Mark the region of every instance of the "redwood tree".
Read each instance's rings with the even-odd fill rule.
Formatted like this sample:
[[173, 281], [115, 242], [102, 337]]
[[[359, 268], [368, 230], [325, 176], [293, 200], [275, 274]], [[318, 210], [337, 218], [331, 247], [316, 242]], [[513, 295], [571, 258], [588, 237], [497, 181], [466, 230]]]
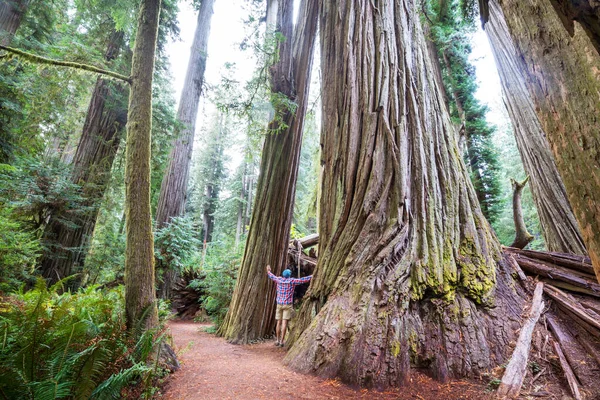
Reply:
[[[76, 272], [83, 264], [89, 243], [97, 218], [99, 205], [110, 177], [112, 165], [118, 149], [127, 119], [126, 86], [122, 83], [115, 82], [98, 76], [91, 99], [81, 135], [73, 161], [71, 181], [82, 186], [87, 211], [66, 218], [68, 222], [61, 220], [66, 217], [53, 218], [46, 229], [45, 236], [51, 245], [46, 251], [42, 260], [41, 269], [43, 276], [51, 282], [55, 282]], [[123, 31], [112, 31], [105, 54], [105, 59], [108, 63], [116, 58], [124, 44]]]
[[29, 0], [0, 0], [0, 44], [7, 46], [9, 45], [13, 38], [22, 21], [29, 4]]
[[[318, 0], [303, 0], [295, 30], [293, 23], [293, 0], [280, 0], [268, 2], [267, 10], [274, 10], [273, 3], [277, 4], [276, 30], [284, 39], [278, 43], [278, 62], [270, 67], [271, 77], [271, 90], [276, 101], [276, 116], [269, 125], [270, 134], [266, 137], [263, 149], [255, 201], [243, 259], [230, 307], [219, 332], [232, 343], [244, 343], [271, 334], [274, 326], [274, 287], [269, 283], [265, 270], [267, 263], [274, 267], [275, 272], [280, 272], [285, 265], [292, 216], [304, 121], [307, 106], [313, 50], [316, 33]], [[294, 111], [288, 106], [294, 101], [297, 105]], [[268, 22], [274, 15], [269, 11], [266, 16]]]
[[[576, 7], [566, 0], [531, 0], [526, 2], [514, 0], [489, 0], [489, 8], [501, 10], [517, 53], [518, 68], [523, 74], [523, 81], [529, 92], [543, 130], [546, 134], [571, 205], [597, 276], [600, 281], [600, 169], [600, 132], [598, 128], [598, 113], [600, 109], [600, 81], [599, 77], [600, 61], [598, 37], [590, 31], [589, 19], [582, 23], [573, 20], [573, 9], [584, 9], [589, 2], [578, 2]], [[583, 12], [588, 18], [595, 19], [597, 25], [600, 20], [598, 16]]]
[[152, 85], [161, 0], [141, 0], [131, 70], [131, 86], [129, 99], [127, 131], [125, 181], [126, 189], [125, 207], [126, 223], [125, 286], [125, 301], [127, 326], [131, 330], [141, 323], [146, 327], [154, 327], [158, 322], [158, 317], [155, 294], [154, 253], [150, 200], [150, 169], [152, 110]]
[[510, 341], [520, 318], [522, 299], [501, 259], [499, 244], [483, 215], [459, 152], [456, 139], [438, 82], [435, 78], [420, 23], [417, 1], [338, 0], [321, 3], [320, 13], [322, 68], [322, 151], [323, 177], [320, 213], [320, 253], [314, 279], [300, 311], [292, 337], [296, 339], [285, 361], [295, 369], [328, 377], [337, 376], [353, 384], [382, 387], [404, 383], [412, 366], [426, 369], [439, 379], [455, 376], [475, 375], [506, 360]]
[[517, 144], [525, 171], [530, 177], [530, 185], [533, 199], [537, 209], [543, 234], [548, 250], [567, 253], [586, 254], [586, 250], [562, 180], [558, 171], [545, 133], [535, 112], [535, 108], [523, 79], [519, 57], [511, 38], [503, 15], [496, 2], [489, 7], [489, 20], [485, 25], [485, 31], [489, 39], [499, 73], [503, 96], [512, 123]]
[[[203, 90], [207, 53], [207, 47], [214, 4], [215, 0], [202, 0], [198, 15], [197, 24], [185, 81], [178, 108], [177, 119], [181, 124], [181, 128], [175, 141], [169, 157], [169, 162], [161, 186], [156, 214], [156, 226], [158, 230], [168, 224], [171, 218], [180, 216], [184, 214], [188, 188], [190, 163], [192, 154], [196, 122], [200, 97]], [[174, 278], [174, 271], [164, 271], [163, 279], [160, 292], [161, 297], [166, 298], [170, 297], [170, 291]]]

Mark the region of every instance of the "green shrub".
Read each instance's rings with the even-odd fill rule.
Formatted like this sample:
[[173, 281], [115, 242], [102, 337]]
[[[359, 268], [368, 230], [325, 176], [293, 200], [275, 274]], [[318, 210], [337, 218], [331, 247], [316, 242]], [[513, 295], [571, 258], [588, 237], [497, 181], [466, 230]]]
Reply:
[[64, 281], [49, 289], [39, 280], [34, 290], [24, 293], [18, 293], [0, 299], [0, 392], [5, 398], [24, 399], [122, 399], [122, 390], [126, 385], [138, 384], [138, 397], [154, 372], [154, 368], [148, 365], [161, 335], [158, 331], [145, 331], [136, 341], [127, 332], [124, 317], [124, 298], [122, 288], [104, 291], [89, 287], [74, 294], [68, 293], [58, 294], [57, 289]]
[[166, 270], [172, 270], [180, 272], [187, 268], [192, 268], [194, 262], [201, 246], [201, 242], [197, 239], [197, 232], [192, 222], [192, 218], [184, 216], [172, 218], [169, 224], [155, 232], [155, 257], [157, 261], [157, 274], [162, 276]]
[[0, 293], [13, 291], [19, 287], [24, 281], [31, 279], [31, 274], [35, 268], [36, 262], [41, 252], [41, 245], [39, 239], [35, 233], [27, 228], [23, 223], [11, 217], [12, 213], [10, 209], [0, 208]]
[[218, 240], [211, 243], [207, 250], [205, 258], [200, 273], [200, 278], [190, 282], [190, 287], [200, 290], [205, 294], [201, 297], [202, 305], [217, 327], [221, 324], [228, 310], [235, 285], [238, 269], [243, 257], [243, 245], [235, 246], [232, 240]]

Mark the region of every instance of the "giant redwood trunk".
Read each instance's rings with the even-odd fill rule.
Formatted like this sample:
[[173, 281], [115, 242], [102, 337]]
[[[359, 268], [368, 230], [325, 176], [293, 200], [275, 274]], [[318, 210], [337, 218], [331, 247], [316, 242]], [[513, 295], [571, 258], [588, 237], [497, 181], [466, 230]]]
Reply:
[[503, 96], [513, 127], [518, 149], [526, 172], [530, 177], [530, 185], [533, 199], [537, 209], [543, 234], [548, 250], [556, 252], [586, 254], [586, 250], [563, 183], [557, 168], [545, 133], [535, 112], [535, 108], [523, 79], [519, 56], [512, 41], [502, 12], [494, 2], [489, 9], [489, 19], [485, 27], [499, 72]]
[[22, 21], [29, 4], [29, 0], [0, 0], [0, 45], [9, 46], [13, 38]]
[[[168, 224], [171, 218], [180, 216], [184, 214], [189, 180], [189, 174], [199, 102], [203, 90], [207, 53], [207, 47], [213, 10], [214, 0], [203, 0], [201, 3], [185, 81], [178, 109], [177, 118], [181, 126], [169, 157], [169, 162], [161, 186], [156, 214], [156, 228], [161, 228]], [[163, 272], [163, 279], [161, 283], [159, 293], [162, 298], [169, 298], [176, 275], [175, 271], [167, 270]]]
[[482, 213], [461, 157], [439, 84], [435, 78], [418, 15], [418, 3], [414, 1], [337, 0], [321, 3], [320, 15], [322, 61], [322, 162], [324, 166], [320, 212], [320, 255], [314, 278], [300, 311], [292, 337], [295, 341], [285, 360], [292, 368], [328, 377], [338, 376], [348, 383], [381, 387], [403, 384], [413, 367], [425, 369], [441, 380], [454, 376], [475, 375], [504, 362], [520, 318], [522, 299], [500, 256], [500, 246]]
[[[127, 120], [126, 88], [123, 84], [98, 77], [90, 102], [83, 129], [73, 161], [71, 181], [82, 186], [86, 210], [73, 216], [60, 216], [61, 219], [68, 219], [69, 223], [53, 218], [46, 230], [45, 235], [50, 244], [42, 260], [41, 267], [43, 276], [52, 283], [79, 271], [83, 265], [92, 233], [94, 229], [100, 204], [110, 177], [112, 167]], [[123, 32], [113, 31], [105, 55], [105, 60], [110, 61], [117, 57], [123, 43]]]
[[128, 111], [125, 178], [126, 192], [125, 205], [126, 227], [125, 282], [125, 297], [126, 319], [128, 329], [134, 329], [138, 326], [156, 327], [158, 320], [155, 291], [154, 252], [150, 199], [150, 171], [152, 108], [152, 85], [161, 0], [141, 0], [132, 63], [131, 77], [132, 81], [130, 91]]
[[571, 5], [571, 1], [559, 0], [531, 0], [527, 1], [509, 0], [489, 0], [490, 13], [496, 8], [497, 15], [502, 12], [517, 53], [518, 68], [523, 74], [523, 81], [529, 92], [542, 127], [550, 144], [558, 170], [562, 178], [571, 205], [597, 276], [600, 281], [600, 167], [600, 131], [598, 127], [598, 114], [600, 110], [600, 56], [597, 49], [598, 42], [594, 35], [588, 36], [589, 21], [583, 26], [554, 8], [556, 4]]
[[180, 216], [184, 213], [187, 194], [187, 189], [189, 178], [189, 170], [191, 159], [198, 108], [200, 99], [203, 89], [207, 55], [207, 47], [213, 10], [214, 0], [202, 0], [198, 16], [197, 24], [185, 81], [179, 104], [177, 119], [182, 125], [169, 157], [169, 163], [162, 182], [156, 214], [157, 229], [165, 226], [171, 218]]
[[318, 2], [314, 0], [303, 0], [295, 32], [293, 32], [293, 0], [279, 0], [277, 10], [277, 29], [286, 38], [278, 44], [279, 60], [271, 69], [272, 92], [277, 96], [283, 96], [298, 104], [295, 112], [288, 109], [276, 109], [286, 126], [282, 126], [276, 117], [269, 125], [269, 129], [278, 132], [270, 134], [266, 137], [263, 149], [255, 201], [244, 255], [230, 307], [223, 324], [219, 332], [233, 343], [244, 343], [271, 334], [274, 326], [274, 287], [268, 280], [265, 268], [269, 263], [278, 274], [285, 266], [289, 234], [293, 212], [293, 206], [299, 162], [304, 118], [307, 106], [313, 50], [316, 35]]

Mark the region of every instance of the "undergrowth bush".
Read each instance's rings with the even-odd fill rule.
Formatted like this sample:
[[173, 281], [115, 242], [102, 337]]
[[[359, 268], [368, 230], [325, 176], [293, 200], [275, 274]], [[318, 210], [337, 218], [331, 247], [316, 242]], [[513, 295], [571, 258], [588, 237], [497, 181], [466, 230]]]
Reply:
[[203, 308], [216, 326], [220, 326], [228, 310], [235, 285], [238, 269], [243, 257], [243, 245], [235, 246], [232, 240], [221, 240], [213, 241], [207, 249], [205, 258], [200, 270], [200, 278], [190, 282], [190, 287], [200, 290], [204, 293], [201, 299]]
[[0, 396], [9, 399], [116, 399], [127, 397], [139, 398], [151, 392], [151, 383], [161, 370], [149, 361], [157, 358], [154, 352], [163, 336], [159, 330], [150, 330], [142, 333], [141, 325], [135, 336], [127, 333], [124, 315], [124, 297], [122, 287], [104, 291], [92, 286], [73, 294], [67, 293], [59, 294], [57, 290], [63, 282], [49, 288], [40, 279], [34, 289], [0, 298]]

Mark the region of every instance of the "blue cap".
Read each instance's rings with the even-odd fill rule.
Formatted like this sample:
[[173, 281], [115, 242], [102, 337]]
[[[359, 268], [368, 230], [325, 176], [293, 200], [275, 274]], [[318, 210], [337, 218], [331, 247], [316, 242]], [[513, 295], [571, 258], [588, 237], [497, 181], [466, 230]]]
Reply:
[[282, 275], [284, 278], [288, 278], [291, 277], [291, 271], [289, 269], [285, 269], [282, 273]]

